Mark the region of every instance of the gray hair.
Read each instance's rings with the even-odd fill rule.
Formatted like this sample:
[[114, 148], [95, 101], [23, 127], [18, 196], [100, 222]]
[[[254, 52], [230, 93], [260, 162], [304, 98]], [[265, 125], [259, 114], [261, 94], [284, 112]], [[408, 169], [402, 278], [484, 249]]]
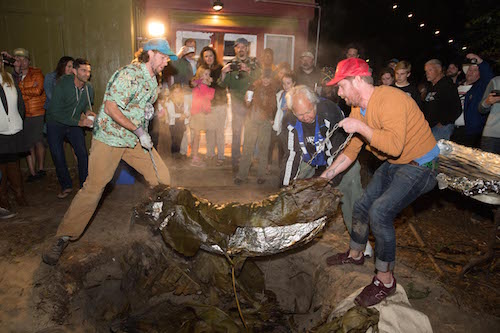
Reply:
[[286, 100], [287, 108], [292, 111], [293, 111], [293, 99], [295, 95], [299, 95], [301, 94], [307, 98], [313, 105], [315, 105], [319, 102], [319, 98], [310, 87], [303, 85], [299, 85], [294, 87], [286, 94]]
[[428, 61], [424, 64], [426, 65], [430, 65], [439, 66], [441, 69], [442, 67], [442, 62], [440, 60], [436, 59], [432, 59]]

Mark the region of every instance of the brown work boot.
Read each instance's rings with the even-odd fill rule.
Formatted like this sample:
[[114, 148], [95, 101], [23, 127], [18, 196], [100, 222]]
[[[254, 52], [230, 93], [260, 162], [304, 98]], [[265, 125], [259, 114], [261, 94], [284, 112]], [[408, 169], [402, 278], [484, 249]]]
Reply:
[[8, 163], [7, 170], [7, 174], [9, 182], [15, 193], [16, 201], [19, 206], [27, 206], [28, 204], [24, 196], [24, 188], [22, 175], [20, 167], [20, 161], [15, 161], [17, 162], [12, 162]]
[[7, 163], [2, 163], [4, 164], [0, 164], [0, 171], [2, 175], [0, 182], [0, 207], [10, 211], [11, 208], [8, 199], [8, 194], [7, 196], [8, 191], [7, 176]]
[[334, 255], [327, 258], [326, 261], [327, 265], [330, 266], [342, 265], [346, 264], [363, 265], [364, 263], [364, 256], [361, 252], [361, 256], [359, 259], [355, 259], [349, 256], [350, 250], [346, 250], [348, 251], [343, 253], [338, 253]]
[[57, 264], [58, 261], [64, 250], [67, 246], [69, 243], [69, 239], [61, 238], [56, 239], [55, 243], [42, 254], [42, 261], [49, 265], [53, 265]]
[[364, 307], [368, 307], [379, 303], [387, 297], [395, 293], [396, 289], [396, 280], [393, 276], [392, 286], [386, 287], [382, 281], [381, 281], [375, 276], [372, 281], [372, 283], [364, 288], [360, 294], [356, 297], [354, 302], [358, 305]]

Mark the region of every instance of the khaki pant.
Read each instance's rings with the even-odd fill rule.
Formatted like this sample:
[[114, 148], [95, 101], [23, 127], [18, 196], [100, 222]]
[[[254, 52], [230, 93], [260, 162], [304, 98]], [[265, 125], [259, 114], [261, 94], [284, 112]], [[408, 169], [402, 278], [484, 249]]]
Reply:
[[157, 166], [159, 179], [157, 177], [153, 167], [150, 155], [147, 151], [143, 149], [139, 143], [133, 148], [120, 148], [109, 146], [97, 140], [93, 139], [90, 151], [88, 176], [83, 186], [74, 198], [61, 223], [57, 232], [56, 237], [69, 236], [71, 240], [76, 240], [81, 236], [94, 213], [106, 185], [112, 178], [118, 166], [120, 160], [123, 160], [137, 171], [143, 175], [145, 179], [150, 185], [155, 186], [159, 184], [170, 184], [170, 175], [168, 169], [155, 149], [152, 150], [155, 161]]

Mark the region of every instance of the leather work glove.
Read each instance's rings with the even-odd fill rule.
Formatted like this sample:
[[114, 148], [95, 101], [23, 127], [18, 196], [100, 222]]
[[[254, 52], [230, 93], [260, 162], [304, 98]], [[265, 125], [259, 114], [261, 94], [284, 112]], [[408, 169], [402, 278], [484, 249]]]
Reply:
[[139, 139], [142, 147], [148, 150], [151, 150], [153, 146], [153, 143], [149, 134], [143, 130], [143, 128], [139, 126], [135, 131], [134, 129], [134, 133]]

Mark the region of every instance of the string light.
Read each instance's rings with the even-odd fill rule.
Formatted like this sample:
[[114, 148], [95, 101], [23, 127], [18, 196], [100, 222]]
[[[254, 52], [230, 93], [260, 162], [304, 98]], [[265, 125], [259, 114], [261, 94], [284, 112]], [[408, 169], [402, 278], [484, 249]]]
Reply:
[[[426, 23], [422, 22], [421, 21], [418, 25], [419, 28], [422, 29], [427, 26]], [[448, 44], [453, 44], [456, 42], [455, 41], [452, 37], [451, 39], [448, 35], [448, 41], [447, 39]], [[439, 29], [435, 29], [434, 31], [434, 35], [436, 36], [440, 36], [441, 32]], [[414, 18], [414, 14], [413, 12], [409, 12], [407, 15], [407, 18], [410, 19]], [[399, 5], [396, 3], [395, 2], [392, 6], [393, 11], [394, 10], [399, 9]], [[467, 50], [467, 46], [462, 46], [461, 50]], [[429, 29], [433, 29], [431, 24], [429, 28]], [[447, 36], [443, 36], [444, 39]]]

